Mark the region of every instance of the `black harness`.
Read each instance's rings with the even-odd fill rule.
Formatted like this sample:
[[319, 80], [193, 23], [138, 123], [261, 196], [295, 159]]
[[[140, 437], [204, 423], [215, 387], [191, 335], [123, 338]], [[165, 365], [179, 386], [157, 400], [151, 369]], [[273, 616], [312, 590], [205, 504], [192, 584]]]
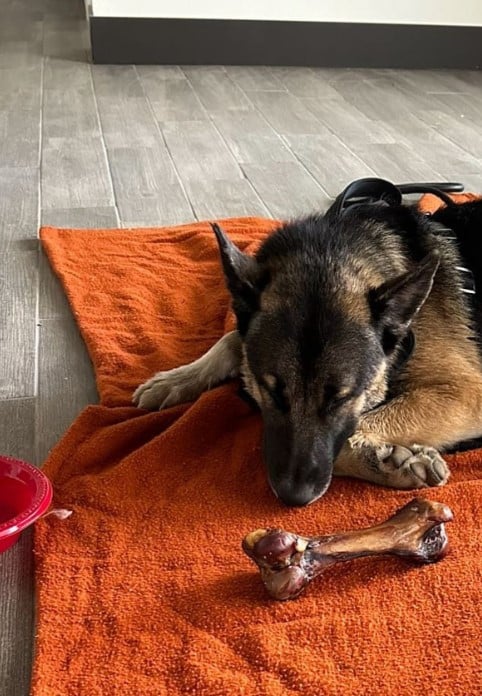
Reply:
[[454, 182], [432, 183], [409, 183], [396, 185], [386, 180], [375, 178], [363, 178], [350, 183], [337, 197], [328, 210], [326, 216], [340, 216], [349, 208], [355, 205], [378, 204], [385, 204], [391, 206], [401, 206], [404, 194], [421, 194], [430, 193], [441, 199], [446, 205], [451, 206], [455, 204], [447, 193], [462, 192], [464, 188], [463, 184]]

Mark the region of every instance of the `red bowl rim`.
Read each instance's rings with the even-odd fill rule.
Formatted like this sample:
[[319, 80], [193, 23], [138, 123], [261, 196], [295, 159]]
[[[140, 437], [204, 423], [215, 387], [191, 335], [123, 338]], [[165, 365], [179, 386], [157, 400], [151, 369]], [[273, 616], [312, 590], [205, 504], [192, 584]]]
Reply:
[[22, 460], [7, 456], [0, 456], [0, 462], [8, 462], [19, 465], [19, 467], [27, 471], [32, 479], [35, 483], [35, 492], [31, 504], [19, 514], [3, 523], [0, 524], [0, 539], [19, 533], [34, 522], [47, 511], [51, 504], [53, 493], [52, 484], [46, 476], [41, 470]]

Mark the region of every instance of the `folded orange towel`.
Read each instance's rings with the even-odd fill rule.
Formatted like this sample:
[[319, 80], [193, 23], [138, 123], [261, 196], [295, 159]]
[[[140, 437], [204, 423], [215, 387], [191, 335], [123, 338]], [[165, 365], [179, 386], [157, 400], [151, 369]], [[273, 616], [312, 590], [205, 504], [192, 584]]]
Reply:
[[[449, 503], [456, 516], [449, 528], [453, 551], [440, 565], [419, 567], [394, 559], [366, 559], [331, 569], [296, 602], [278, 603], [268, 599], [256, 570], [240, 550], [241, 538], [255, 527], [279, 525], [307, 535], [367, 525], [384, 518], [412, 497], [413, 493], [383, 489], [358, 481], [336, 479], [325, 497], [307, 509], [282, 508], [267, 486], [260, 450], [261, 421], [237, 395], [234, 383], [204, 394], [196, 403], [149, 414], [128, 406], [132, 390], [156, 370], [170, 368], [200, 355], [221, 336], [232, 321], [213, 236], [207, 224], [195, 224], [173, 229], [151, 230], [41, 230], [43, 245], [64, 286], [94, 364], [102, 405], [87, 407], [52, 453], [44, 469], [54, 482], [57, 505], [75, 511], [66, 522], [47, 518], [36, 524], [35, 539], [38, 626], [33, 685], [34, 696], [151, 696], [235, 696], [404, 694], [475, 695], [482, 684], [481, 659], [481, 450], [452, 458], [453, 478], [446, 488], [426, 490], [422, 495]], [[274, 227], [272, 220], [244, 219], [223, 222], [226, 231], [245, 249], [256, 245]]]

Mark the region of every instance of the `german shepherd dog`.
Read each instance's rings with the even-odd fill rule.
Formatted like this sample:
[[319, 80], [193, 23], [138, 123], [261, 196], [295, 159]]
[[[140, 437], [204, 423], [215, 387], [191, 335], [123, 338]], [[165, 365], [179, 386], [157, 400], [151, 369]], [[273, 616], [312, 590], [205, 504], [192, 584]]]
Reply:
[[259, 406], [264, 422], [264, 456], [271, 488], [279, 499], [289, 506], [304, 506], [324, 495], [334, 475], [355, 477], [390, 487], [408, 489], [444, 485], [450, 472], [440, 452], [482, 435], [482, 368], [480, 344], [482, 333], [482, 200], [457, 205], [439, 189], [434, 191], [446, 204], [431, 216], [422, 214], [415, 205], [402, 203], [402, 192], [433, 191], [430, 184], [398, 187], [381, 179], [356, 181], [339, 196], [328, 211], [281, 225], [262, 245], [254, 257], [243, 254], [217, 225], [213, 225], [238, 328], [225, 336], [196, 362], [157, 374], [135, 391], [134, 402], [141, 408], [162, 408], [197, 398], [203, 391], [240, 374], [246, 391]]

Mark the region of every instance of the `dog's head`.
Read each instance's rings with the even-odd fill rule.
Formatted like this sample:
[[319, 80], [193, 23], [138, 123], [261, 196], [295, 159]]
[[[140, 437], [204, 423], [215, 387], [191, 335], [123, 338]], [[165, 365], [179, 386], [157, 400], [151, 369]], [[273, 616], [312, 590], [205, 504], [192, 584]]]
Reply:
[[371, 283], [369, 266], [363, 262], [357, 265], [341, 251], [310, 244], [310, 236], [303, 228], [296, 233], [296, 225], [303, 226], [301, 222], [283, 228], [266, 242], [255, 257], [245, 255], [231, 242], [217, 225], [212, 225], [219, 245], [224, 272], [243, 342], [242, 373], [246, 390], [258, 402], [264, 421], [264, 454], [270, 485], [277, 496], [288, 505], [299, 506], [308, 504], [323, 495], [331, 482], [334, 461], [346, 441], [355, 431], [361, 414], [382, 402], [386, 396], [388, 374], [398, 348], [409, 330], [409, 325], [430, 291], [439, 259], [429, 256], [412, 271], [398, 274], [395, 278], [383, 283]]

